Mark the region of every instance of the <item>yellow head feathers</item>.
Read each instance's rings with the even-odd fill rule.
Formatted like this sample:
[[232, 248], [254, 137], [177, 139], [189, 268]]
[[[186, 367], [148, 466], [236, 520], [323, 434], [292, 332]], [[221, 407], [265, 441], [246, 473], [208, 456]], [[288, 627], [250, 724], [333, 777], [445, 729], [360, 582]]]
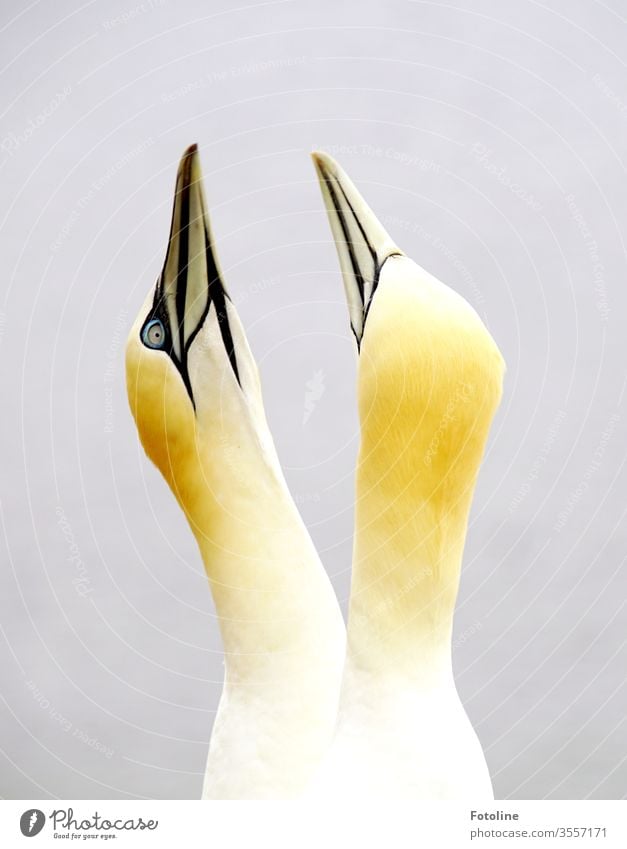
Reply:
[[238, 453], [237, 461], [248, 451], [255, 452], [266, 431], [257, 370], [238, 317], [222, 280], [205, 201], [197, 149], [195, 144], [184, 153], [178, 169], [170, 235], [163, 268], [155, 286], [142, 307], [128, 337], [126, 353], [127, 391], [130, 405], [145, 452], [158, 467], [187, 514], [195, 531], [207, 523], [206, 514], [219, 500], [223, 481], [233, 477], [240, 465], [232, 455]]
[[450, 655], [450, 633], [470, 505], [490, 425], [501, 396], [504, 365], [498, 348], [477, 314], [466, 301], [411, 260], [394, 243], [345, 172], [330, 156], [313, 154], [340, 260], [352, 327], [359, 351], [358, 388], [361, 439], [356, 478], [356, 505], [353, 574], [348, 635], [354, 654], [381, 669], [395, 655], [398, 669], [415, 670], [417, 655], [424, 652], [424, 661]]
[[405, 257], [391, 256], [383, 266], [377, 288], [370, 305], [361, 344], [358, 393], [362, 433], [362, 462], [378, 461], [386, 470], [386, 475], [399, 478], [394, 485], [410, 486], [423, 499], [449, 498], [452, 490], [461, 498], [468, 488], [473, 486], [490, 424], [501, 397], [504, 364], [497, 346], [474, 310], [457, 294]]

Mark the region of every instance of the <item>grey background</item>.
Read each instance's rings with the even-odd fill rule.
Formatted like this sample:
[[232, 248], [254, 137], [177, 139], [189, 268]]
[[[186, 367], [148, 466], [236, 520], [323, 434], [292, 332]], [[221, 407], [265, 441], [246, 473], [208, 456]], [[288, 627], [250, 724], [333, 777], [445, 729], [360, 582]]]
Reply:
[[[159, 271], [166, 244], [176, 163], [185, 145], [198, 141], [224, 273], [261, 367], [268, 414], [291, 488], [345, 607], [349, 582], [354, 464], [358, 437], [354, 398], [355, 364], [336, 258], [308, 152], [317, 146], [337, 155], [405, 251], [472, 302], [492, 330], [509, 365], [504, 400], [494, 426], [474, 505], [456, 622], [454, 657], [459, 690], [484, 745], [499, 798], [615, 798], [627, 795], [626, 640], [625, 417], [627, 181], [624, 168], [627, 131], [626, 21], [620, 2], [474, 2], [286, 2], [248, 3], [133, 0], [127, 3], [3, 3], [0, 162], [2, 193], [1, 397], [0, 794], [5, 797], [198, 797], [222, 668], [217, 624], [196, 546], [166, 485], [142, 455], [124, 396], [123, 347], [129, 325]], [[305, 396], [311, 379], [325, 388], [305, 423]]]

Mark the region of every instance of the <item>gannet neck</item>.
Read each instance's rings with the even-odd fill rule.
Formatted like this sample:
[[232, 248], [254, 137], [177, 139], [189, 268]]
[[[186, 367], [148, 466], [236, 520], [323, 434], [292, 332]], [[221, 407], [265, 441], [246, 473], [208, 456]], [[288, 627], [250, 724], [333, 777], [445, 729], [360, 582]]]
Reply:
[[421, 677], [432, 673], [435, 681], [450, 674], [450, 641], [469, 511], [487, 436], [501, 392], [502, 363], [498, 349], [477, 316], [466, 302], [406, 257], [392, 257], [386, 262], [362, 340], [358, 386], [361, 427], [361, 440], [356, 481], [356, 508], [353, 577], [348, 629], [349, 651], [359, 663]]
[[292, 500], [276, 457], [270, 435], [257, 432], [251, 423], [234, 435], [227, 431], [199, 431], [193, 457], [175, 471], [174, 488], [198, 542], [210, 583], [224, 645], [227, 682], [241, 681], [254, 676], [259, 681], [270, 674], [275, 678], [296, 671], [302, 676], [303, 651], [319, 652], [321, 657], [337, 651], [338, 630], [341, 625], [337, 602], [309, 535]]
[[348, 625], [349, 654], [354, 667], [383, 678], [402, 676], [418, 682], [421, 687], [434, 686], [451, 679], [451, 634], [465, 538], [468, 496], [465, 505], [456, 505], [449, 514], [441, 511], [426, 499], [414, 498], [415, 483], [404, 475], [390, 475], [387, 482], [373, 480], [364, 458], [365, 451], [362, 446], [357, 477], [357, 491], [368, 495], [358, 499], [356, 509], [353, 570]]
[[210, 584], [224, 648], [225, 670], [224, 690], [212, 733], [202, 798], [289, 798], [301, 792], [330, 742], [335, 724], [344, 656], [345, 630], [337, 600], [309, 536], [294, 505], [275, 457], [251, 434], [248, 443], [225, 441], [217, 463], [212, 440], [199, 449], [200, 462], [189, 480], [182, 478], [183, 504], [200, 549]]

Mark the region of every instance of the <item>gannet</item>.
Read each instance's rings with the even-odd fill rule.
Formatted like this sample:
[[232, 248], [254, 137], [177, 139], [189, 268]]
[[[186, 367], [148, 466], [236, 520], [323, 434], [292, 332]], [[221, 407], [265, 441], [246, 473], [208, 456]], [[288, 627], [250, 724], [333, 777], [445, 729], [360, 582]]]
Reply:
[[225, 656], [225, 681], [211, 736], [202, 796], [217, 799], [288, 798], [299, 794], [331, 738], [336, 715], [345, 645], [345, 629], [335, 594], [287, 488], [264, 413], [258, 371], [235, 308], [224, 287], [206, 210], [197, 146], [193, 145], [184, 154], [179, 165], [169, 240], [164, 265], [129, 334], [126, 352], [127, 395], [144, 450], [161, 472], [176, 497], [198, 542], [217, 612]]
[[330, 156], [317, 152], [313, 157], [340, 261], [351, 323], [358, 350], [358, 404], [361, 432], [357, 467], [353, 567], [347, 631], [347, 653], [335, 739], [309, 791], [309, 796], [416, 799], [465, 799], [494, 798], [484, 753], [457, 694], [452, 671], [452, 626], [469, 511], [488, 432], [501, 397], [504, 362], [496, 344], [473, 308], [460, 296], [412, 261], [397, 247], [341, 167]]

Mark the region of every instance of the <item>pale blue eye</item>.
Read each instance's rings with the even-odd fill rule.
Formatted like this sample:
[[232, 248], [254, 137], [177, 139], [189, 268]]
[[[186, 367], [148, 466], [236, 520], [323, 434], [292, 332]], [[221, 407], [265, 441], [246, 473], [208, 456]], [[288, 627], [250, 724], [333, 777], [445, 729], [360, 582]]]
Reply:
[[160, 349], [164, 347], [166, 335], [163, 323], [158, 319], [154, 319], [144, 326], [141, 334], [143, 343], [148, 347], [154, 349]]

